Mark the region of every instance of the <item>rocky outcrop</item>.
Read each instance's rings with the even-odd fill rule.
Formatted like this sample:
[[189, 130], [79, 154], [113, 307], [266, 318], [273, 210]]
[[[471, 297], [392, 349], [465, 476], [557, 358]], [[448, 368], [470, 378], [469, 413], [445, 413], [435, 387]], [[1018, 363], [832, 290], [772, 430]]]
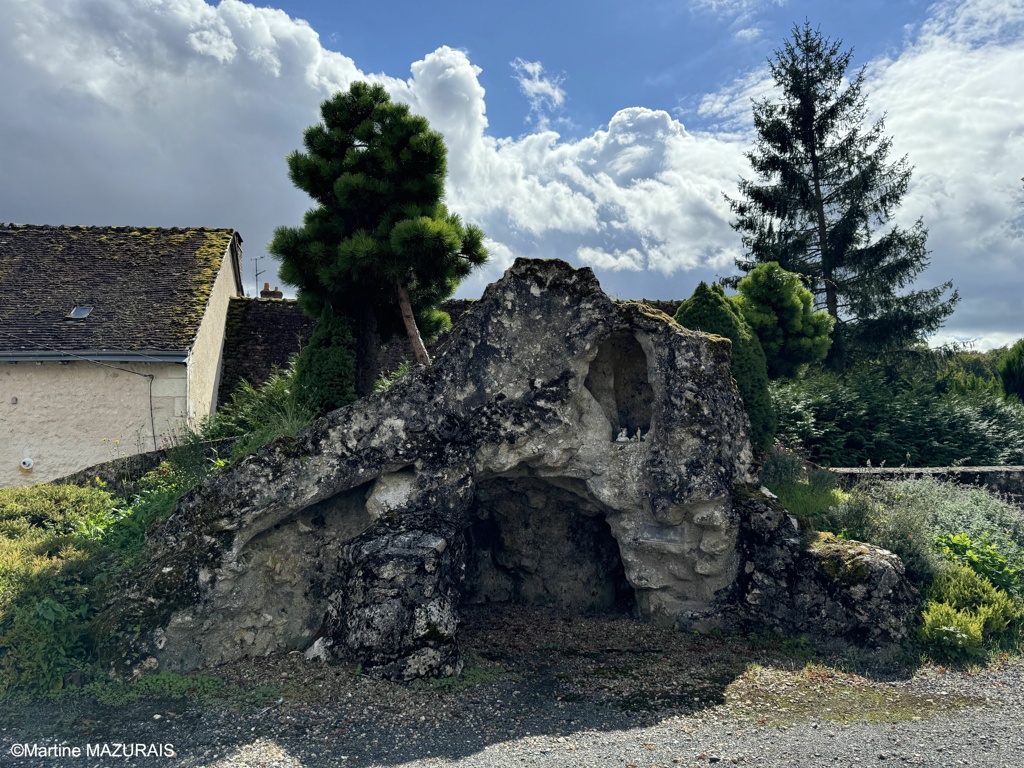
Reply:
[[910, 635], [919, 597], [905, 577], [903, 562], [893, 552], [862, 542], [840, 539], [829, 533], [802, 532], [796, 519], [785, 511], [771, 495], [753, 486], [734, 489], [734, 505], [742, 525], [738, 545], [742, 565], [732, 594], [723, 597], [722, 610], [729, 625], [741, 630], [767, 634], [803, 636], [819, 644], [843, 643], [874, 648], [897, 645]]
[[[519, 260], [459, 321], [434, 367], [416, 369], [390, 389], [328, 415], [292, 440], [280, 440], [218, 475], [183, 501], [175, 515], [150, 537], [150, 563], [105, 617], [119, 651], [108, 658], [179, 671], [248, 655], [298, 649], [322, 658], [355, 658], [365, 667], [398, 678], [454, 674], [460, 667], [457, 632], [460, 602], [518, 601], [581, 610], [629, 609], [644, 620], [687, 629], [742, 623], [749, 614], [722, 609], [737, 604], [737, 584], [749, 559], [741, 533], [751, 512], [734, 500], [733, 488], [752, 482], [748, 421], [730, 373], [729, 342], [682, 328], [665, 315], [641, 303], [616, 303], [603, 294], [590, 269], [575, 270], [563, 262]], [[771, 543], [790, 534], [777, 528], [767, 536]]]

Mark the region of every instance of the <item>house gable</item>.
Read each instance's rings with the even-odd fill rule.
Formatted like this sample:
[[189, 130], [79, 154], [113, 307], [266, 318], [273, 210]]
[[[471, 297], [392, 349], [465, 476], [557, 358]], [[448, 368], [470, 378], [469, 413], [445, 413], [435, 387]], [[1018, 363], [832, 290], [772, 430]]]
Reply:
[[226, 312], [231, 297], [242, 292], [240, 273], [241, 238], [231, 229], [169, 229], [114, 227], [63, 227], [0, 225], [0, 277], [7, 289], [0, 316], [0, 487], [45, 481], [118, 456], [164, 447], [181, 437], [188, 423], [209, 413], [215, 405]]

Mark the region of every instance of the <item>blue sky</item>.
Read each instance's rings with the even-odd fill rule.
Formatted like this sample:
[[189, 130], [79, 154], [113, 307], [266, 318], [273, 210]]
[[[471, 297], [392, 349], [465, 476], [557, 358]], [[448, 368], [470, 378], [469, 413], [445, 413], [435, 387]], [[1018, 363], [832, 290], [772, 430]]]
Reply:
[[728, 0], [697, 2], [655, 0], [571, 2], [466, 3], [447, 0], [433, 3], [395, 2], [360, 3], [284, 0], [270, 5], [309, 22], [326, 46], [352, 57], [364, 71], [399, 76], [411, 62], [443, 45], [464, 50], [481, 71], [479, 79], [487, 94], [487, 115], [494, 136], [515, 136], [529, 129], [524, 113], [530, 106], [518, 86], [512, 61], [541, 62], [547, 77], [557, 79], [565, 93], [563, 109], [555, 110], [557, 131], [565, 137], [583, 136], [607, 124], [610, 116], [627, 107], [643, 106], [679, 115], [688, 126], [702, 127], [695, 108], [704, 94], [729, 84], [738, 76], [763, 64], [796, 23], [808, 18], [828, 35], [854, 40], [857, 65], [903, 46], [907, 26], [921, 21], [927, 2], [870, 0], [835, 2]]
[[556, 257], [594, 268], [607, 292], [621, 297], [686, 298], [698, 282], [731, 273], [741, 249], [723, 194], [734, 194], [738, 178], [751, 175], [744, 154], [753, 142], [749, 100], [771, 93], [766, 62], [794, 25], [807, 20], [854, 50], [854, 67], [866, 66], [870, 118], [885, 116], [895, 158], [906, 154], [916, 170], [898, 219], [903, 224], [921, 217], [930, 232], [931, 266], [918, 280], [922, 288], [953, 279], [964, 300], [936, 341], [973, 339], [984, 349], [1024, 336], [1024, 190], [1024, 0], [806, 2], [802, 0], [659, 0], [503, 3], [271, 0], [255, 5], [233, 0], [0, 0], [0, 71], [5, 72], [6, 95], [0, 102], [0, 219], [25, 223], [235, 227], [245, 239], [247, 289], [277, 276], [264, 248], [275, 226], [298, 223], [310, 200], [288, 183], [284, 157], [301, 144], [302, 129], [317, 120], [320, 101], [359, 78], [379, 81], [444, 134], [449, 148], [448, 204], [487, 233], [493, 262], [463, 285], [459, 295], [475, 296], [518, 256]]

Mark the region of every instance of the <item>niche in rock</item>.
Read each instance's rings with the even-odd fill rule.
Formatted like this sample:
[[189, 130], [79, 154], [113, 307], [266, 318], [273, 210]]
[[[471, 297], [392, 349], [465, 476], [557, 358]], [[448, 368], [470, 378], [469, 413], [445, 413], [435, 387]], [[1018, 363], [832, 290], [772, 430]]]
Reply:
[[463, 587], [463, 603], [516, 603], [552, 607], [578, 612], [632, 611], [635, 603], [634, 593], [626, 580], [618, 545], [605, 518], [606, 509], [588, 496], [584, 484], [569, 478], [501, 477], [478, 483], [467, 529], [466, 577]]
[[634, 438], [638, 431], [642, 435], [650, 430], [653, 394], [648, 374], [647, 357], [635, 336], [627, 333], [615, 333], [608, 337], [600, 346], [597, 354], [590, 366], [584, 384], [597, 401], [611, 424], [613, 440], [625, 429], [627, 437]]

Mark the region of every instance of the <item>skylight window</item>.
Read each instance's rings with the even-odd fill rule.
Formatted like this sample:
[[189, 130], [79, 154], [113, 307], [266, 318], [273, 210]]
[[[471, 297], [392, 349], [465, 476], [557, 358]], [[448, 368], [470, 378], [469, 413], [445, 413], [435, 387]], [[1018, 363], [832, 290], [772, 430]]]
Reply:
[[77, 320], [84, 319], [89, 316], [93, 308], [92, 306], [75, 306], [66, 317], [66, 319], [73, 319]]

